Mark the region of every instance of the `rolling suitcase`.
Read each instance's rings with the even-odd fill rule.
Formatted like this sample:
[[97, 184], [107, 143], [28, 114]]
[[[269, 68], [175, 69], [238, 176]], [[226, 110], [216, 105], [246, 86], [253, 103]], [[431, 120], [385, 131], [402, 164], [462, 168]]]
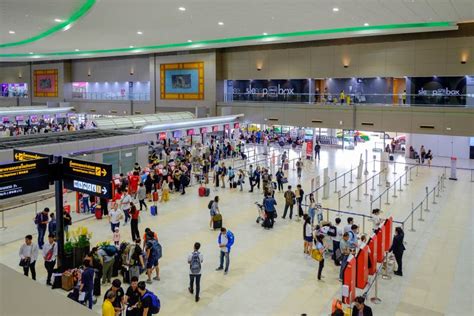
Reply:
[[213, 216], [213, 229], [218, 229], [222, 228], [222, 216], [221, 214], [217, 214]]
[[155, 201], [156, 203], [159, 199], [159, 196], [157, 191], [154, 191], [152, 195], [154, 203]]
[[150, 212], [152, 216], [156, 216], [158, 214], [157, 207], [156, 205], [152, 205], [150, 208]]
[[95, 207], [95, 215], [96, 219], [102, 219], [103, 215], [101, 206], [97, 205]]
[[207, 198], [210, 194], [210, 189], [209, 188], [205, 188], [205, 195]]
[[206, 192], [206, 188], [202, 186], [200, 188], [199, 186], [198, 193], [200, 197], [204, 197]]
[[126, 266], [122, 266], [122, 272], [121, 270], [123, 277], [123, 283], [130, 284], [130, 271], [128, 267]]

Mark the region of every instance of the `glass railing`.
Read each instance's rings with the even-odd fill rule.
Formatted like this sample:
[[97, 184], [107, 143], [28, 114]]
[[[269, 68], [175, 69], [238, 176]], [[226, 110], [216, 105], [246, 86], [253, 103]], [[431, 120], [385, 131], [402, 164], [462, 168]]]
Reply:
[[443, 106], [465, 107], [469, 106], [474, 107], [474, 94], [445, 95], [391, 94], [345, 94], [341, 99], [339, 95], [323, 94], [261, 94], [239, 93], [225, 95], [224, 102], [228, 103], [235, 102], [282, 102], [297, 103], [338, 105], [357, 104], [389, 105], [412, 106]]
[[150, 93], [139, 93], [125, 94], [110, 92], [72, 92], [72, 99], [99, 100], [116, 100], [125, 101], [129, 100], [138, 101], [150, 101]]

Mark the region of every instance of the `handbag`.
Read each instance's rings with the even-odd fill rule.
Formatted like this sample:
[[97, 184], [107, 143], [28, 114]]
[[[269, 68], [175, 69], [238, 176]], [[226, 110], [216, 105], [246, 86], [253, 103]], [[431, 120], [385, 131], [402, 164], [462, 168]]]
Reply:
[[311, 256], [313, 259], [319, 262], [323, 260], [323, 256], [322, 255], [318, 249], [312, 249]]
[[24, 267], [30, 266], [29, 265], [30, 260], [26, 258], [24, 258], [20, 260], [19, 265], [19, 266]]

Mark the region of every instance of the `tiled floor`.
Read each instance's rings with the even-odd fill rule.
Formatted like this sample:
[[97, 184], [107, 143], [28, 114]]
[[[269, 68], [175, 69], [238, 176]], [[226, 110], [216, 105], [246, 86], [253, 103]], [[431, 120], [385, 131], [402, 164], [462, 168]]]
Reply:
[[[341, 287], [337, 280], [338, 269], [327, 259], [323, 273], [325, 282], [316, 282], [317, 263], [303, 255], [302, 222], [278, 219], [274, 229], [267, 232], [255, 223], [257, 211], [253, 203], [262, 199], [261, 192], [248, 193], [248, 182], [242, 192], [226, 189], [212, 190], [212, 196], [219, 194], [225, 226], [235, 233], [236, 242], [231, 254], [231, 267], [228, 276], [214, 270], [218, 264], [217, 232], [209, 231], [208, 198], [198, 198], [196, 187], [190, 188], [186, 196], [173, 195], [171, 202], [159, 205], [159, 214], [156, 218], [143, 213], [140, 230], [149, 227], [158, 232], [163, 248], [163, 257], [161, 261], [161, 281], [154, 283], [149, 287], [161, 297], [163, 315], [295, 315], [305, 313], [309, 315], [328, 315], [331, 299], [340, 293]], [[415, 232], [406, 231], [407, 250], [404, 260], [404, 277], [378, 281], [378, 295], [382, 300], [382, 304], [373, 307], [375, 315], [459, 315], [472, 314], [472, 291], [473, 287], [472, 264], [472, 212], [474, 208], [474, 186], [467, 171], [458, 171], [458, 182], [449, 181], [434, 206], [430, 197], [430, 212], [422, 212], [426, 222], [418, 222], [419, 211], [414, 220]], [[402, 220], [410, 213], [412, 201], [416, 205], [423, 199], [426, 185], [430, 189], [436, 184], [444, 169], [420, 167], [417, 174], [414, 168], [411, 181], [402, 180], [402, 191], [396, 191], [398, 198], [389, 197], [390, 205], [385, 205], [385, 195], [382, 205], [385, 216], [392, 215], [395, 220]], [[0, 233], [0, 261], [19, 271], [17, 254], [23, 235], [34, 230], [32, 222], [32, 210], [19, 208], [14, 216], [8, 217], [8, 229]], [[319, 163], [306, 162], [302, 183], [306, 192], [310, 191], [311, 178], [321, 174], [324, 167], [328, 167], [332, 178], [336, 171], [341, 174], [357, 164], [364, 147], [359, 145], [354, 151], [324, 148]], [[187, 291], [188, 273], [186, 259], [195, 241], [201, 242], [204, 257], [201, 300], [197, 305]], [[76, 225], [87, 225], [93, 232], [93, 243], [112, 238], [107, 220], [98, 221], [92, 218], [84, 218]], [[357, 203], [352, 195], [352, 213], [369, 214], [370, 206], [369, 196], [364, 196], [361, 190], [361, 202]], [[338, 208], [336, 189], [331, 183], [329, 200], [323, 200], [323, 207]], [[388, 182], [401, 176], [405, 157], [397, 157], [397, 174], [393, 174], [393, 164], [390, 165]], [[358, 181], [351, 185], [347, 177], [347, 188], [343, 189], [340, 180], [337, 189], [343, 194], [357, 185]], [[368, 193], [376, 197], [384, 188], [375, 183], [373, 192], [368, 185]], [[37, 264], [40, 282], [45, 282], [41, 259]], [[123, 239], [130, 239], [130, 226], [121, 228]], [[282, 215], [283, 195], [277, 193], [278, 211]], [[290, 170], [290, 184], [296, 184], [295, 172]], [[348, 199], [341, 200], [341, 210], [347, 210]], [[369, 164], [369, 178], [372, 174], [373, 165]], [[439, 158], [437, 162], [447, 164], [447, 160]], [[469, 167], [470, 162], [464, 161], [463, 165]], [[100, 305], [93, 307], [99, 313]], [[366, 222], [366, 232], [371, 228]], [[333, 220], [337, 213], [330, 213]], [[373, 153], [369, 152], [370, 161]]]

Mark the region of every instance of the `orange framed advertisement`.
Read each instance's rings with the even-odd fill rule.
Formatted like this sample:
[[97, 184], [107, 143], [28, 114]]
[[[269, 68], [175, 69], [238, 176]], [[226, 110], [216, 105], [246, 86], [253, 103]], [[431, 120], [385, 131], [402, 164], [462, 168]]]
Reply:
[[204, 62], [189, 62], [185, 63], [160, 64], [160, 98], [167, 100], [204, 100]]
[[34, 70], [34, 97], [58, 97], [58, 69], [43, 69], [41, 70]]

